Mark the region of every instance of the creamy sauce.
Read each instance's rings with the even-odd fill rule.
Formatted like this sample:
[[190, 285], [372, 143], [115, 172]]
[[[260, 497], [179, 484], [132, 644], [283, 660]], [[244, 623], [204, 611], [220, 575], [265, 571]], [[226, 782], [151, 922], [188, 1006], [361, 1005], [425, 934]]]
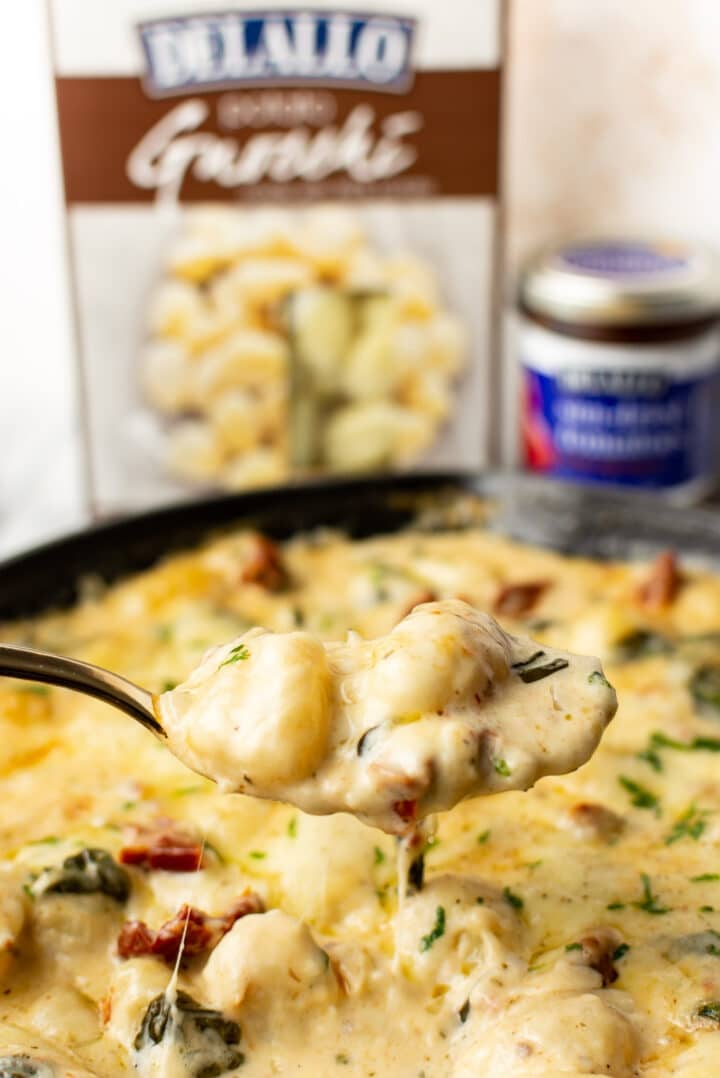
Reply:
[[344, 643], [323, 642], [306, 632], [278, 634], [257, 628], [208, 653], [189, 679], [160, 697], [158, 710], [173, 752], [188, 765], [219, 783], [224, 789], [290, 803], [313, 815], [346, 811], [391, 833], [405, 832], [430, 813], [447, 810], [466, 798], [512, 790], [526, 790], [544, 775], [573, 771], [590, 757], [618, 703], [596, 660], [537, 646], [531, 639], [510, 636], [491, 618], [458, 599], [419, 605], [386, 635], [370, 641], [352, 633]]
[[[110, 1078], [152, 1073], [154, 1050], [134, 1047], [150, 1004], [166, 992], [174, 961], [151, 954], [120, 958], [117, 942], [127, 922], [141, 920], [156, 934], [186, 903], [219, 921], [249, 888], [266, 906], [218, 929], [206, 950], [187, 949], [177, 977], [175, 1043], [163, 1048], [187, 1072], [243, 1054], [244, 1063], [224, 1073], [256, 1078], [274, 1075], [343, 1078], [449, 1078], [604, 1075], [613, 1078], [715, 1078], [720, 1047], [720, 779], [720, 709], [714, 672], [720, 665], [720, 576], [686, 567], [676, 597], [652, 608], [638, 598], [649, 566], [593, 563], [526, 547], [476, 527], [448, 534], [411, 533], [356, 542], [331, 534], [298, 539], [281, 548], [291, 585], [275, 592], [242, 577], [257, 538], [246, 530], [228, 535], [98, 594], [96, 590], [72, 611], [2, 628], [0, 636], [114, 668], [161, 694], [167, 682], [186, 680], [207, 650], [260, 625], [281, 635], [298, 630], [338, 644], [354, 629], [365, 641], [385, 637], [427, 590], [443, 601], [463, 594], [476, 609], [494, 610], [507, 587], [544, 581], [531, 608], [499, 614], [505, 632], [539, 639], [538, 648], [598, 654], [619, 695], [620, 709], [590, 761], [570, 775], [544, 777], [530, 790], [465, 801], [438, 817], [437, 832], [425, 839], [423, 886], [409, 886], [402, 910], [397, 905], [396, 840], [345, 814], [315, 816], [269, 801], [221, 793], [132, 723], [101, 704], [61, 690], [34, 691], [11, 681], [0, 684], [0, 1019], [0, 1057], [30, 1057], [33, 1078]], [[199, 871], [170, 871], [159, 862], [125, 863], [129, 894], [103, 864], [109, 894], [48, 891], [64, 862], [88, 847], [106, 850], [117, 864], [137, 828], [179, 828], [209, 841]], [[548, 690], [562, 671], [536, 684]]]

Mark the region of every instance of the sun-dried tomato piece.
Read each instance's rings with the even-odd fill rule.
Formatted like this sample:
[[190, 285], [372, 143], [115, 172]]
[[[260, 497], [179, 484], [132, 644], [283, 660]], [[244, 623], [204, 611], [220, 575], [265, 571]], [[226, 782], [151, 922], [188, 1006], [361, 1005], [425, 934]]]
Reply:
[[396, 815], [405, 822], [411, 822], [415, 820], [417, 812], [417, 800], [400, 800], [393, 803], [392, 808]]
[[265, 907], [261, 898], [252, 891], [242, 896], [222, 915], [212, 916], [192, 906], [184, 905], [156, 931], [150, 928], [145, 922], [137, 920], [125, 922], [117, 940], [118, 954], [123, 958], [150, 956], [157, 957], [171, 965], [175, 963], [182, 948], [183, 960], [209, 953], [238, 920], [249, 914], [264, 912]]
[[250, 914], [255, 914], [265, 912], [265, 906], [263, 900], [254, 892], [249, 892], [242, 896], [222, 915], [218, 918], [224, 927], [224, 932], [228, 932], [237, 921]]
[[285, 590], [289, 585], [290, 579], [288, 571], [284, 563], [280, 549], [276, 543], [259, 533], [253, 539], [253, 545], [242, 569], [241, 576], [243, 583], [253, 583], [271, 592], [279, 592]]
[[173, 872], [188, 872], [197, 871], [202, 866], [203, 858], [202, 844], [196, 837], [169, 821], [162, 820], [152, 827], [138, 826], [128, 829], [128, 841], [118, 854], [121, 863], [152, 870], [163, 870]]
[[651, 610], [657, 610], [669, 605], [673, 602], [679, 590], [682, 580], [676, 553], [670, 550], [659, 554], [651, 564], [647, 578], [637, 589], [637, 599], [642, 605]]
[[124, 959], [152, 954], [152, 948], [156, 934], [141, 920], [126, 921], [122, 928], [117, 942], [118, 954]]
[[184, 957], [191, 958], [211, 950], [216, 944], [224, 933], [213, 923], [217, 920], [210, 917], [202, 911], [184, 904], [173, 917], [162, 925], [155, 935], [151, 953], [171, 964], [176, 961], [182, 944]]
[[503, 586], [494, 600], [493, 612], [504, 617], [519, 618], [531, 612], [543, 594], [550, 585], [550, 581], [535, 581], [523, 583], [511, 584]]

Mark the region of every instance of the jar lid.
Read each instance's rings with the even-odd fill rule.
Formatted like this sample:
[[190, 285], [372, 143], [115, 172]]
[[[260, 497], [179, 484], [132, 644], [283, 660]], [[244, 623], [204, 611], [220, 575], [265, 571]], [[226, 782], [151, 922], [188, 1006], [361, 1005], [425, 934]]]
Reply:
[[525, 311], [566, 324], [587, 327], [655, 326], [695, 322], [720, 316], [720, 266], [714, 254], [707, 249], [670, 241], [654, 243], [610, 238], [581, 241], [545, 251], [530, 262], [522, 275], [519, 292], [520, 304]]

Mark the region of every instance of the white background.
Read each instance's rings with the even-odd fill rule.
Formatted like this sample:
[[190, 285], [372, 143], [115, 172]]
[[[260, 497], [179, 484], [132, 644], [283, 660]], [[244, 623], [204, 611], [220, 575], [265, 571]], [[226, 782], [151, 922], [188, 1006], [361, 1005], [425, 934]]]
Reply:
[[72, 357], [66, 284], [63, 225], [60, 210], [60, 183], [44, 9], [41, 0], [25, 0], [12, 6], [0, 38], [0, 128], [3, 149], [0, 171], [0, 480], [0, 554], [21, 547], [32, 540], [73, 527], [81, 517], [79, 440], [75, 404], [75, 374]]

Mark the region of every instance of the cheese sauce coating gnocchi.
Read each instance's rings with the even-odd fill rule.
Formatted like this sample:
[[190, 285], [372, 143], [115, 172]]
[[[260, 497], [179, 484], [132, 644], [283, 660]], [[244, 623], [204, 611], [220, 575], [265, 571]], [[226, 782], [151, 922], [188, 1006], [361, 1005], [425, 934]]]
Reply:
[[323, 643], [307, 632], [275, 633], [255, 628], [226, 645], [210, 651], [188, 680], [160, 697], [157, 708], [172, 750], [184, 762], [229, 790], [291, 803], [307, 812], [323, 814], [344, 811], [391, 833], [404, 832], [430, 813], [449, 809], [465, 798], [513, 789], [526, 790], [544, 775], [572, 771], [589, 758], [617, 707], [615, 695], [595, 660], [537, 646], [531, 639], [510, 636], [492, 619], [459, 599], [420, 604], [385, 636], [368, 641], [352, 633], [344, 643]]
[[[355, 662], [408, 630], [407, 613], [420, 604], [466, 602], [475, 610], [493, 611], [503, 629], [483, 644], [484, 670], [470, 675], [509, 686], [515, 638], [533, 637], [535, 650], [597, 654], [618, 693], [619, 709], [592, 758], [573, 774], [540, 778], [532, 789], [465, 801], [439, 816], [436, 832], [410, 853], [406, 900], [398, 906], [396, 839], [344, 813], [319, 817], [275, 802], [220, 792], [139, 727], [100, 703], [62, 690], [4, 680], [0, 688], [0, 1074], [5, 1078], [95, 1078], [301, 1075], [326, 1078], [580, 1078], [715, 1078], [720, 1047], [720, 576], [664, 557], [654, 564], [594, 563], [522, 545], [474, 524], [475, 505], [459, 505], [460, 531], [409, 531], [357, 541], [323, 531], [278, 545], [249, 529], [235, 530], [102, 591], [90, 584], [75, 609], [0, 628], [0, 637], [111, 667], [160, 694], [189, 678], [207, 651], [262, 625], [244, 645], [251, 652], [263, 639], [305, 649], [322, 684], [322, 659], [350, 646], [353, 671], [376, 676], [378, 664]], [[370, 703], [391, 697], [394, 715], [408, 706], [407, 692], [435, 704], [451, 684], [414, 667], [374, 683]], [[511, 689], [561, 693], [575, 678], [571, 667]], [[422, 664], [427, 612], [421, 606], [408, 620]], [[308, 743], [302, 768], [332, 745], [332, 728]], [[288, 758], [257, 760], [286, 781]], [[239, 659], [222, 670], [234, 676], [253, 660]], [[485, 622], [469, 612], [470, 635]]]

